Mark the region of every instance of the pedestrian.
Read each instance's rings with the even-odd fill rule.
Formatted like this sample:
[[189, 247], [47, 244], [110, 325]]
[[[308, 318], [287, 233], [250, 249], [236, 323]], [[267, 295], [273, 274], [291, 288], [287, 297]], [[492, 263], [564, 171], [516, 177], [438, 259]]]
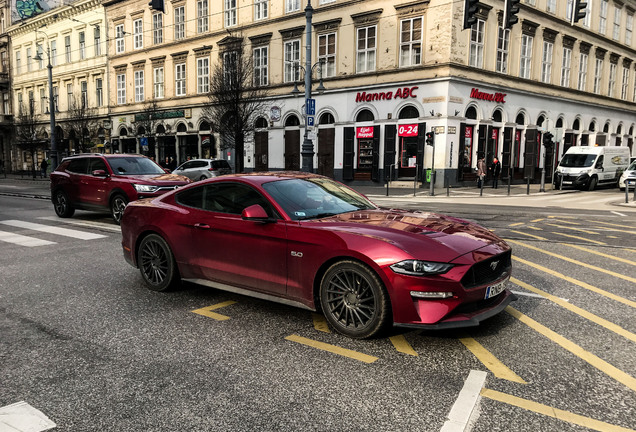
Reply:
[[170, 171], [174, 171], [176, 169], [177, 165], [177, 164], [176, 160], [172, 157], [170, 157], [168, 165], [168, 169], [169, 167]]
[[43, 158], [43, 159], [40, 165], [41, 172], [41, 176], [42, 178], [46, 177], [47, 173], [48, 163], [46, 158]]
[[165, 169], [169, 169], [170, 161], [169, 157], [166, 157], [165, 160], [160, 163], [160, 166]]
[[498, 179], [500, 175], [501, 171], [501, 164], [496, 157], [493, 160], [492, 164], [489, 169], [491, 172], [493, 179], [493, 185], [492, 187], [496, 189], [498, 186]]
[[484, 181], [484, 178], [486, 174], [486, 166], [485, 159], [483, 154], [479, 154], [478, 156], [477, 167], [477, 174], [478, 178], [477, 185], [478, 188], [481, 188]]

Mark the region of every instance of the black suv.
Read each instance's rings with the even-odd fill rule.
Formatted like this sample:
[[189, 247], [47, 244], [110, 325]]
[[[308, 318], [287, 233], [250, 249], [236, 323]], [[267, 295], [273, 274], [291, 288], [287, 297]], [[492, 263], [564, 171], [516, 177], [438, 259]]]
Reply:
[[187, 177], [170, 174], [153, 161], [145, 156], [130, 154], [81, 154], [63, 159], [61, 163], [51, 174], [51, 197], [56, 214], [60, 217], [71, 217], [76, 209], [106, 211], [111, 213], [115, 222], [119, 223], [127, 203], [134, 200], [157, 196], [191, 182]]

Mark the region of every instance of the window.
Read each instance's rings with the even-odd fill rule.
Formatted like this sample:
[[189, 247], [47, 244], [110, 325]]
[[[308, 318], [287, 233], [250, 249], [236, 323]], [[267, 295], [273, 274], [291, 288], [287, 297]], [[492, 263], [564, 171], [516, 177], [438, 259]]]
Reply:
[[254, 85], [258, 87], [268, 85], [268, 46], [261, 46], [263, 47], [258, 47], [253, 50], [254, 56]]
[[15, 56], [16, 67], [15, 67], [17, 75], [21, 73], [21, 53], [20, 51], [16, 51]]
[[581, 53], [579, 64], [578, 90], [585, 91], [586, 87], [587, 76], [588, 54]]
[[210, 66], [209, 62], [209, 58], [206, 57], [202, 58], [197, 58], [197, 93], [201, 94], [209, 92]]
[[163, 43], [163, 13], [157, 13], [152, 15], [153, 25], [153, 44], [159, 44]]
[[182, 63], [175, 65], [175, 96], [186, 96], [186, 63]]
[[9, 98], [9, 94], [10, 93], [6, 92], [4, 93], [3, 94], [3, 107], [4, 111], [2, 111], [6, 114], [10, 113], [10, 107], [9, 102], [10, 104]]
[[560, 82], [561, 86], [565, 87], [569, 87], [570, 85], [571, 61], [572, 51], [570, 48], [564, 47], [563, 50], [562, 66], [561, 73], [561, 78]]
[[98, 107], [102, 107], [103, 105], [103, 82], [102, 78], [97, 78], [95, 82], [96, 84], [96, 106]]
[[80, 82], [81, 96], [81, 105], [83, 109], [87, 108], [88, 106], [87, 82], [88, 81], [82, 81]]
[[185, 6], [181, 6], [174, 9], [174, 40], [182, 40], [185, 36]]
[[255, 20], [260, 20], [268, 18], [268, 0], [254, 0], [254, 14]]
[[71, 63], [72, 59], [71, 46], [71, 37], [69, 36], [65, 36], [65, 59], [66, 63]]
[[318, 59], [321, 63], [322, 73], [323, 77], [332, 77], [336, 75], [336, 33], [328, 33], [330, 34], [318, 35]]
[[73, 87], [74, 86], [70, 83], [66, 85], [67, 91], [67, 109], [75, 108], [74, 107]]
[[286, 41], [284, 44], [284, 82], [294, 82], [299, 80], [300, 76], [300, 70], [297, 66], [299, 65], [300, 61], [300, 40], [295, 40], [291, 41]]
[[156, 99], [160, 99], [164, 98], [164, 67], [157, 67], [153, 69], [153, 78], [154, 96]]
[[40, 112], [44, 114], [45, 112], [46, 114], [47, 105], [46, 101], [47, 102], [45, 94], [45, 90], [44, 88], [40, 88], [39, 90], [40, 98]]
[[326, 4], [333, 3], [337, 0], [320, 0], [319, 3], [321, 5]]
[[586, 0], [587, 6], [585, 10], [586, 14], [583, 20], [583, 24], [586, 28], [590, 28], [591, 24], [592, 3], [593, 0]]
[[610, 97], [614, 97], [615, 86], [616, 82], [617, 69], [617, 65], [611, 62], [610, 66], [610, 70], [608, 86], [608, 96]]
[[99, 26], [95, 24], [94, 29], [94, 54], [96, 57], [101, 55], [101, 31]]
[[143, 48], [143, 24], [142, 19], [137, 19], [133, 21], [133, 48], [137, 50]]
[[361, 27], [357, 29], [357, 50], [356, 69], [358, 73], [371, 72], [376, 70], [376, 34], [377, 26]]
[[55, 40], [53, 40], [50, 42], [50, 46], [51, 52], [50, 51], [51, 58], [50, 58], [52, 66], [56, 66], [57, 64], [57, 45]]
[[235, 183], [217, 183], [189, 189], [176, 195], [177, 202], [182, 205], [209, 211], [236, 215], [240, 215], [243, 209], [251, 205], [257, 204], [262, 206], [270, 217], [276, 217], [276, 214], [267, 201], [262, 196], [262, 195], [249, 186]]
[[422, 17], [418, 17], [416, 18], [402, 20], [400, 24], [400, 67], [414, 66], [420, 64], [421, 60], [422, 34]]
[[143, 102], [145, 98], [144, 95], [144, 70], [135, 70], [134, 73], [134, 80], [135, 98], [135, 102]]
[[229, 87], [233, 87], [236, 85], [237, 57], [237, 51], [230, 51], [223, 54], [223, 67], [224, 85]]
[[39, 58], [38, 63], [39, 69], [43, 69], [44, 67], [44, 53], [43, 48], [41, 45], [37, 45], [36, 50], [37, 51], [36, 56]]
[[27, 55], [27, 71], [30, 72], [32, 71], [32, 48], [28, 47], [26, 51]]
[[613, 39], [617, 41], [618, 41], [620, 36], [621, 14], [622, 10], [617, 6], [615, 6], [614, 9], [614, 13], [613, 34]]
[[606, 34], [607, 19], [608, 7], [608, 0], [601, 0], [600, 7], [599, 28], [599, 33], [604, 34]]
[[634, 16], [629, 14], [628, 13], [626, 20], [625, 46], [626, 45], [628, 46], [626, 47], [631, 47], [632, 43], [633, 22]]
[[125, 74], [118, 74], [116, 78], [117, 84], [117, 103], [118, 105], [122, 105], [126, 103], [126, 83]]
[[124, 26], [125, 25], [121, 24], [115, 26], [115, 38], [116, 52], [117, 54], [122, 53], [124, 52], [125, 48], [124, 30]]
[[626, 100], [627, 100], [628, 85], [629, 79], [629, 68], [625, 67], [623, 67], [622, 83], [621, 88], [621, 99]]
[[236, 26], [237, 22], [237, 7], [236, 0], [225, 0], [224, 21], [226, 27]]
[[600, 85], [602, 74], [603, 65], [603, 61], [604, 60], [596, 58], [595, 69], [595, 74], [594, 79], [593, 92], [597, 94], [600, 94]]
[[547, 0], [546, 10], [550, 13], [555, 13], [556, 11], [556, 0]]
[[86, 57], [85, 33], [86, 32], [79, 32], [79, 48], [80, 46], [79, 52], [80, 60], [84, 60]]
[[508, 74], [508, 68], [507, 70], [508, 62], [509, 45], [510, 35], [510, 30], [499, 27], [498, 37], [497, 56], [496, 70], [501, 73]]
[[553, 52], [553, 43], [544, 41], [543, 53], [542, 62], [542, 68], [541, 81], [544, 83], [550, 83], [551, 81], [552, 64]]
[[208, 0], [198, 0], [197, 3], [197, 33], [204, 33], [208, 31], [209, 12], [208, 9]]
[[471, 28], [471, 32], [470, 34], [471, 38], [470, 42], [469, 61], [469, 65], [473, 67], [479, 68], [483, 67], [484, 39], [484, 34], [485, 22], [482, 20], [478, 20]]
[[288, 13], [298, 11], [300, 10], [300, 0], [285, 0], [285, 12]]
[[532, 51], [533, 37], [523, 33], [521, 42], [520, 65], [520, 70], [519, 74], [520, 78], [524, 78], [529, 79], [531, 74], [531, 67]]

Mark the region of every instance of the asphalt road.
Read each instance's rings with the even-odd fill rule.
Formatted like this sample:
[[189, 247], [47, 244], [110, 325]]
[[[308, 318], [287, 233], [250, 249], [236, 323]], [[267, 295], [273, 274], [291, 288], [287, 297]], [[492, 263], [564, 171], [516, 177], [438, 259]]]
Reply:
[[[520, 297], [507, 311], [468, 331], [393, 331], [384, 338], [358, 342], [328, 331], [320, 317], [307, 311], [193, 285], [171, 293], [151, 293], [142, 284], [138, 271], [123, 261], [118, 230], [106, 216], [80, 211], [70, 220], [57, 219], [48, 200], [0, 195], [0, 407], [24, 400], [57, 424], [56, 431], [252, 431], [256, 430], [441, 431], [472, 369], [488, 373], [471, 421], [473, 431], [533, 431], [636, 430], [636, 247], [636, 213], [532, 207], [500, 207], [454, 203], [424, 203], [398, 199], [381, 204], [442, 211], [477, 221], [510, 241], [514, 252], [514, 276], [511, 287]], [[32, 238], [32, 246], [7, 242], [3, 232]], [[89, 239], [69, 237], [80, 232]], [[51, 231], [51, 226], [71, 231]]]

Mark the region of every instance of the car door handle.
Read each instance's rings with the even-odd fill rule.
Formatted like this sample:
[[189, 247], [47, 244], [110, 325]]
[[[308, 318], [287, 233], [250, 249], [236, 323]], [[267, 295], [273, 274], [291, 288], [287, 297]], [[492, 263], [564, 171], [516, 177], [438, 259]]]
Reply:
[[193, 225], [195, 226], [194, 227], [198, 229], [208, 229], [212, 228], [207, 224], [201, 223], [197, 223]]

